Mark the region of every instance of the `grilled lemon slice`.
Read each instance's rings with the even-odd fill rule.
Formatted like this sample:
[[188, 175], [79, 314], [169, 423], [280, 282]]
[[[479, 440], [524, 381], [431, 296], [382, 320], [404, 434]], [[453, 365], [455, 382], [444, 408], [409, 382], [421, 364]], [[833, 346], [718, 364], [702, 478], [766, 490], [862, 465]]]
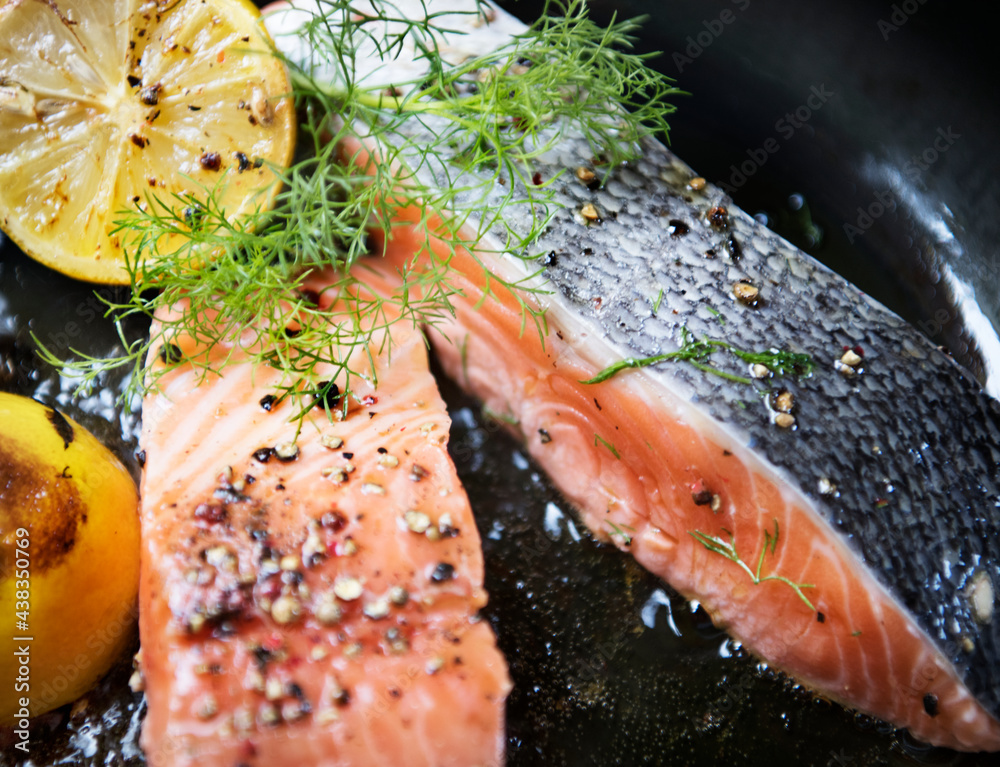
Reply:
[[[124, 231], [114, 233], [123, 211], [145, 204], [153, 196], [177, 207], [176, 195], [192, 193], [203, 199], [210, 188], [230, 219], [270, 205], [279, 185], [273, 167], [288, 165], [294, 145], [295, 121], [287, 73], [282, 62], [273, 56], [256, 7], [244, 0], [14, 0], [0, 5], [0, 225], [28, 255], [70, 276], [101, 283], [128, 283], [124, 249], [132, 246]], [[158, 242], [160, 253], [174, 252], [185, 240], [179, 232]]]

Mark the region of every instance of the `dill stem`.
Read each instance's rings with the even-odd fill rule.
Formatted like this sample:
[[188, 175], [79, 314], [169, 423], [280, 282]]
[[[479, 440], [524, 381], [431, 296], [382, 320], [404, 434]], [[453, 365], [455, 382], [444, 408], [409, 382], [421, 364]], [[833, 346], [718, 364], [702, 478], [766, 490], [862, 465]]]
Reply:
[[[400, 97], [382, 92], [375, 93], [369, 92], [354, 92], [350, 97], [354, 103], [376, 110], [391, 110], [399, 114], [435, 113], [440, 114], [446, 114], [451, 117], [455, 107], [451, 102], [442, 100], [421, 101], [418, 93], [416, 96]], [[462, 107], [468, 109], [471, 102], [463, 99]], [[334, 93], [338, 96], [346, 94]]]
[[[50, 359], [81, 380], [77, 392], [87, 391], [107, 372], [123, 368], [133, 373], [126, 397], [151, 390], [164, 368], [155, 365], [156, 352], [184, 334], [209, 346], [231, 329], [254, 328], [258, 337], [248, 352], [251, 363], [269, 365], [283, 373], [275, 394], [295, 401], [297, 422], [312, 405], [320, 377], [352, 376], [379, 329], [400, 321], [431, 325], [453, 311], [452, 296], [460, 292], [450, 257], [467, 247], [483, 272], [483, 302], [507, 291], [520, 306], [522, 334], [532, 321], [543, 344], [548, 331], [544, 313], [531, 298], [546, 290], [534, 283], [535, 273], [507, 282], [469, 247], [471, 238], [501, 224], [509, 207], [524, 204], [530, 213], [531, 231], [508, 229], [509, 240], [497, 258], [538, 259], [531, 249], [559, 207], [551, 179], [536, 185], [529, 164], [576, 129], [611, 166], [637, 155], [639, 136], [668, 133], [669, 96], [680, 93], [668, 78], [648, 69], [647, 54], [631, 53], [635, 23], [616, 20], [606, 29], [590, 21], [586, 0], [552, 0], [535, 26], [498, 47], [452, 65], [439, 48], [451, 11], [427, 11], [423, 19], [404, 19], [391, 0], [367, 0], [363, 11], [339, 0], [325, 0], [294, 34], [302, 62], [274, 50], [288, 65], [294, 99], [301, 118], [298, 160], [288, 169], [275, 169], [284, 183], [272, 210], [266, 205], [235, 224], [220, 205], [224, 179], [185, 196], [148, 196], [144, 206], [122, 211], [115, 227], [136, 239], [126, 264], [132, 286], [131, 296], [108, 303], [123, 341], [121, 354], [108, 358]], [[364, 271], [352, 269], [378, 239], [392, 236], [394, 214], [412, 208], [420, 228], [426, 233], [427, 263], [409, 263], [402, 285], [390, 295], [366, 297]], [[371, 55], [389, 63], [412, 48], [426, 66], [420, 74], [392, 83], [399, 91], [363, 78], [355, 66]], [[121, 323], [128, 316], [152, 316], [185, 298], [190, 309], [176, 323], [155, 325], [152, 337], [127, 343]], [[327, 310], [304, 303], [299, 293], [308, 272], [328, 268], [334, 276], [329, 290], [343, 298]], [[359, 165], [341, 154], [342, 148], [371, 141], [385, 147], [384, 163]], [[185, 360], [206, 372], [220, 372], [230, 361], [196, 353]], [[189, 242], [177, 253], [160, 253], [162, 238], [183, 235]], [[685, 350], [701, 361], [711, 347], [703, 344]], [[500, 181], [508, 187], [499, 202], [493, 193]], [[475, 220], [474, 235], [463, 234], [464, 223]], [[301, 331], [290, 337], [284, 330], [292, 324]], [[337, 354], [335, 343], [355, 354]]]
[[752, 381], [748, 378], [724, 371], [714, 367], [691, 359], [690, 363], [699, 370], [709, 373], [733, 382], [748, 385], [752, 385]]
[[698, 530], [688, 531], [690, 535], [708, 550], [722, 556], [736, 564], [746, 572], [755, 586], [766, 581], [775, 581], [783, 583], [790, 587], [803, 603], [815, 612], [816, 608], [803, 592], [803, 588], [815, 588], [815, 584], [797, 583], [784, 576], [773, 573], [765, 576], [760, 575], [765, 556], [769, 550], [773, 554], [777, 546], [778, 540], [778, 525], [775, 519], [775, 533], [773, 537], [766, 530], [764, 545], [759, 555], [756, 573], [744, 561], [738, 553], [732, 533], [724, 529], [731, 539], [727, 542], [716, 536], [710, 536]]

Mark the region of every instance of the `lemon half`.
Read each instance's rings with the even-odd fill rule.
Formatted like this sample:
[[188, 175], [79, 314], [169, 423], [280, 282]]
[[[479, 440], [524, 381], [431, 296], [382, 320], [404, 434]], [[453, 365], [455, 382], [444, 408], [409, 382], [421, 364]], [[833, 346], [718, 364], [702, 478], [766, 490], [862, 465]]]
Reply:
[[[127, 283], [123, 233], [112, 233], [123, 212], [145, 204], [150, 194], [176, 207], [175, 195], [193, 193], [204, 199], [206, 187], [213, 190], [230, 220], [271, 204], [279, 183], [270, 165], [287, 166], [294, 146], [295, 120], [288, 77], [283, 63], [273, 55], [257, 9], [245, 0], [13, 0], [0, 4], [0, 225], [28, 255], [70, 276], [101, 283]], [[183, 233], [159, 241], [160, 253], [174, 252], [184, 241]]]
[[137, 489], [129, 472], [92, 434], [57, 411], [28, 398], [0, 392], [0, 650], [0, 674], [5, 688], [0, 698], [0, 726], [47, 711], [75, 699], [93, 685], [132, 642], [137, 611], [140, 538]]

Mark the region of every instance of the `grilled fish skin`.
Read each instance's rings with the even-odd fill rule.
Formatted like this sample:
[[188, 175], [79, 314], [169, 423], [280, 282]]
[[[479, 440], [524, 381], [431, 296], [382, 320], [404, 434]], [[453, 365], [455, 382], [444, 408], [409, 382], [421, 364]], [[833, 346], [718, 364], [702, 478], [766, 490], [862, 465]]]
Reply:
[[[597, 537], [610, 538], [687, 595], [697, 598], [750, 650], [831, 697], [899, 724], [927, 741], [966, 750], [1000, 750], [1000, 625], [993, 619], [994, 585], [1000, 582], [1000, 468], [1000, 408], [967, 373], [902, 320], [740, 211], [717, 187], [690, 183], [696, 174], [656, 141], [644, 140], [639, 160], [610, 169], [594, 163], [590, 147], [579, 136], [555, 148], [530, 169], [554, 184], [560, 208], [535, 249], [549, 255], [535, 285], [551, 292], [537, 298], [550, 330], [543, 347], [520, 335], [513, 299], [471, 310], [482, 289], [474, 259], [466, 259], [468, 303], [436, 339], [447, 368], [493, 407], [519, 418], [531, 451], [576, 505]], [[810, 356], [817, 365], [811, 376], [764, 377], [748, 385], [677, 361], [624, 372], [599, 387], [577, 383], [618, 361], [676, 351], [688, 334], [755, 351], [776, 347]], [[764, 571], [814, 585], [800, 596], [787, 584], [750, 582], [737, 565], [692, 536], [701, 532], [725, 543], [728, 532], [752, 571], [771, 531], [781, 541]], [[516, 258], [497, 258], [509, 235], [499, 228], [480, 240], [477, 256], [510, 282], [529, 278], [535, 266]], [[420, 238], [401, 234], [386, 247], [391, 261], [405, 262]], [[731, 375], [748, 377], [749, 365], [719, 352], [710, 363]], [[576, 407], [558, 436], [542, 424], [559, 410]], [[504, 224], [527, 232], [531, 211], [510, 210]], [[476, 44], [455, 38], [442, 44], [442, 53], [459, 57]], [[596, 173], [602, 185], [594, 190], [574, 177], [579, 166]], [[692, 499], [706, 488], [719, 497], [717, 509]], [[601, 488], [586, 483], [577, 469], [584, 465], [601, 478]], [[637, 454], [645, 440], [662, 451], [653, 461]], [[720, 461], [733, 457], [740, 469], [720, 469]], [[740, 477], [744, 488], [713, 486]], [[867, 618], [850, 604], [861, 595]], [[669, 436], [657, 443], [650, 423]], [[464, 343], [461, 355], [444, 337]], [[559, 443], [573, 446], [553, 457]], [[443, 163], [436, 180], [449, 178]]]

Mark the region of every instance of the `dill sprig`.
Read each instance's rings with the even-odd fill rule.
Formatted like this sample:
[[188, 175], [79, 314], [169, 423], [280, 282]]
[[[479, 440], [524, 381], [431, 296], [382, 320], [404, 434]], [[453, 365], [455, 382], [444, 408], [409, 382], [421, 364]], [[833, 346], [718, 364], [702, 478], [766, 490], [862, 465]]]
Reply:
[[[221, 371], [237, 353], [282, 371], [281, 396], [293, 396], [300, 416], [322, 398], [331, 367], [350, 378], [360, 360], [392, 342], [388, 329], [396, 322], [431, 325], [451, 313], [458, 293], [450, 263], [457, 250], [470, 247], [487, 231], [501, 226], [508, 232], [507, 255], [525, 259], [555, 210], [550, 182], [533, 184], [531, 161], [571, 132], [581, 131], [595, 151], [613, 164], [634, 156], [641, 136], [667, 133], [668, 98], [677, 93], [670, 80], [646, 67], [647, 56], [630, 52], [638, 21], [615, 21], [603, 29], [590, 20], [585, 0], [550, 0], [540, 21], [499, 49], [454, 64], [439, 51], [455, 10], [404, 19], [390, 0], [369, 0], [362, 7], [347, 0], [318, 0], [315, 14], [297, 33], [305, 42], [300, 59], [285, 57], [300, 121], [296, 162], [288, 169], [272, 168], [284, 184], [274, 203], [234, 222], [219, 203], [227, 178], [194, 194], [164, 198], [149, 194], [116, 223], [124, 240], [132, 293], [124, 302], [106, 302], [122, 337], [123, 353], [104, 359], [82, 356], [64, 361], [42, 347], [43, 357], [78, 379], [78, 391], [89, 391], [109, 371], [121, 368], [133, 371], [125, 397], [148, 392], [162, 373], [180, 364], [192, 364], [204, 374]], [[390, 238], [401, 212], [425, 238], [392, 289], [368, 290], [362, 260]], [[480, 261], [487, 300], [501, 289], [520, 302], [523, 332], [530, 322], [544, 337], [545, 320], [534, 299], [534, 275], [510, 283]], [[381, 84], [360, 70], [359, 62], [374, 55], [386, 63], [400, 56], [412, 44], [426, 70], [419, 78]], [[128, 341], [121, 322], [134, 314], [157, 319], [148, 338]], [[339, 300], [316, 304], [303, 287], [323, 270], [326, 289]], [[525, 229], [508, 225], [504, 216], [513, 204], [532, 213]], [[171, 234], [183, 234], [187, 243], [172, 253], [159, 252]], [[177, 347], [166, 366], [154, 366], [158, 350]], [[228, 355], [218, 355], [221, 342], [241, 339]], [[507, 192], [498, 203], [494, 194], [502, 178]], [[490, 13], [483, 4], [468, 13]]]
[[611, 527], [612, 531], [609, 535], [613, 538], [617, 536], [620, 537], [625, 546], [629, 546], [632, 541], [632, 536], [630, 533], [636, 532], [634, 528], [628, 525], [619, 525], [609, 520], [604, 521]]
[[724, 350], [749, 364], [762, 364], [775, 374], [781, 376], [808, 376], [816, 366], [810, 355], [773, 348], [759, 352], [745, 351], [724, 341], [705, 337], [698, 339], [685, 327], [681, 327], [681, 346], [676, 350], [642, 358], [626, 358], [612, 364], [588, 379], [579, 382], [583, 384], [596, 384], [608, 380], [623, 370], [641, 368], [663, 362], [686, 361], [700, 370], [737, 383], [752, 385], [751, 379], [708, 365], [709, 359], [715, 351]]
[[698, 530], [688, 532], [693, 537], [708, 550], [720, 555], [736, 564], [748, 574], [755, 585], [768, 581], [777, 581], [788, 585], [796, 594], [811, 610], [816, 611], [814, 605], [805, 595], [802, 590], [806, 588], [815, 588], [815, 584], [797, 583], [782, 575], [772, 574], [762, 576], [761, 572], [766, 554], [774, 554], [779, 541], [779, 530], [778, 521], [774, 519], [774, 531], [773, 536], [768, 530], [764, 530], [764, 543], [757, 562], [756, 569], [752, 570], [740, 556], [737, 551], [733, 533], [725, 529], [722, 530], [730, 537], [728, 542], [716, 536], [710, 536]]
[[619, 461], [621, 458], [620, 454], [614, 445], [603, 438], [599, 434], [595, 433], [595, 439], [594, 444], [595, 446], [602, 445], [609, 450], [614, 457]]

